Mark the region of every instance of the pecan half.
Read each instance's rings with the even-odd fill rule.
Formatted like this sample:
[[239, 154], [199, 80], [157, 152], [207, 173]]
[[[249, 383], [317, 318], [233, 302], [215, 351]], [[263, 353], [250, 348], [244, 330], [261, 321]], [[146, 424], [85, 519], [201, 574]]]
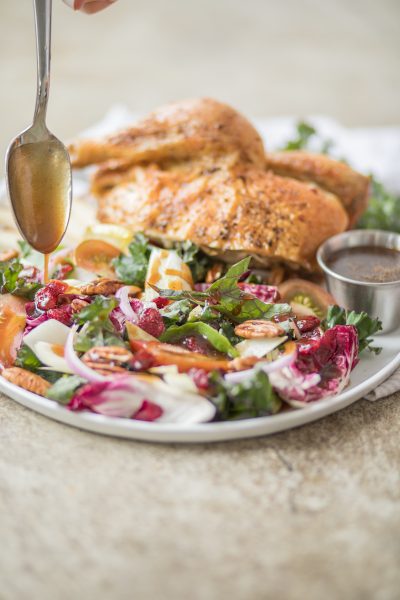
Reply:
[[7, 380], [14, 384], [38, 395], [45, 396], [47, 391], [51, 384], [38, 375], [22, 368], [16, 367], [11, 367], [3, 370], [1, 374]]
[[76, 298], [71, 302], [71, 307], [72, 311], [74, 314], [78, 313], [87, 306], [90, 304], [86, 301], [82, 299]]
[[108, 346], [106, 347], [93, 347], [83, 355], [82, 359], [86, 365], [103, 375], [107, 376], [112, 374], [127, 371], [122, 365], [130, 362], [133, 358], [133, 354], [125, 348], [117, 346]]
[[240, 324], [235, 327], [235, 334], [244, 338], [248, 339], [264, 337], [270, 338], [280, 336], [284, 334], [285, 332], [282, 327], [278, 324], [271, 321], [265, 320], [248, 320]]
[[0, 262], [3, 262], [11, 260], [18, 257], [19, 256], [19, 252], [18, 251], [13, 249], [8, 249], [10, 250], [5, 250], [1, 252], [0, 253]]
[[106, 278], [101, 278], [79, 288], [80, 294], [85, 295], [102, 295], [106, 296], [113, 295], [117, 292], [117, 290], [125, 285], [123, 282], [117, 280]]

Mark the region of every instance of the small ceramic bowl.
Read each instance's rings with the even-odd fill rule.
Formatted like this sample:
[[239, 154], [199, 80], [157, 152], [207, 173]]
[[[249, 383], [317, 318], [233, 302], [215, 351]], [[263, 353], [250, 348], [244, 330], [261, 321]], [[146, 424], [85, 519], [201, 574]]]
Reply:
[[317, 258], [319, 265], [324, 272], [328, 290], [335, 298], [339, 305], [351, 310], [367, 312], [371, 317], [378, 317], [382, 322], [383, 332], [391, 331], [400, 326], [400, 280], [388, 282], [365, 282], [355, 280], [337, 273], [328, 266], [329, 258], [340, 249], [362, 246], [374, 246], [400, 250], [400, 234], [377, 230], [351, 230], [332, 237], [322, 244], [317, 253]]

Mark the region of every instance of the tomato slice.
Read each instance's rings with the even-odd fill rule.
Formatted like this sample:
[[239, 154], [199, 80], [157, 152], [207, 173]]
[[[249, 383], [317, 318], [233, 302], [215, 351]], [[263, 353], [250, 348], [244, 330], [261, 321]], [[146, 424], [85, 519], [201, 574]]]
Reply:
[[121, 254], [120, 250], [116, 247], [107, 242], [100, 240], [92, 239], [81, 242], [76, 248], [74, 254], [75, 261], [77, 266], [105, 277], [113, 277], [115, 274], [111, 264], [112, 260]]

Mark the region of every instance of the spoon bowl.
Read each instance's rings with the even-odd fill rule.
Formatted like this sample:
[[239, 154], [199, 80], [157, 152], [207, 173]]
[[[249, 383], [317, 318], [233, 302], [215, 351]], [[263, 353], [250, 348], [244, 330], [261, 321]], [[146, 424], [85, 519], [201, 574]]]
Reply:
[[44, 254], [48, 254], [56, 249], [65, 234], [70, 215], [72, 199], [72, 178], [70, 161], [67, 149], [47, 128], [45, 120], [49, 90], [50, 74], [51, 12], [52, 0], [34, 0], [37, 60], [37, 97], [33, 124], [14, 139], [9, 146], [6, 156], [6, 174], [8, 191], [15, 219], [20, 232], [26, 241], [36, 250]]

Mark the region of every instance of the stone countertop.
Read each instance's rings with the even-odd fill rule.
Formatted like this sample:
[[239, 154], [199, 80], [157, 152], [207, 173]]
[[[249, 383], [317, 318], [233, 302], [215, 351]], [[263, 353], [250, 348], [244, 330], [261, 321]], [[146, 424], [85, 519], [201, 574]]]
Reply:
[[[0, 596], [2, 600], [138, 599], [149, 600], [216, 600], [313, 599], [394, 600], [400, 588], [400, 451], [399, 446], [400, 394], [372, 404], [363, 400], [340, 412], [302, 428], [259, 439], [211, 445], [155, 445], [108, 438], [70, 428], [47, 419], [0, 395]], [[65, 140], [100, 118], [109, 106], [119, 100], [136, 112], [144, 112], [164, 102], [188, 96], [209, 95], [227, 101], [253, 116], [326, 113], [350, 125], [397, 124], [400, 95], [400, 39], [398, 33], [400, 4], [395, 0], [320, 3], [316, 0], [271, 2], [226, 0], [127, 2], [121, 1], [97, 18], [74, 14], [58, 1], [54, 2], [53, 73], [48, 126]], [[0, 71], [2, 75], [0, 150], [3, 154], [9, 139], [28, 124], [33, 110], [35, 81], [31, 0], [0, 3]]]
[[157, 445], [107, 438], [61, 425], [20, 406], [5, 397], [0, 397], [1, 439], [0, 467], [1, 511], [1, 598], [5, 600], [34, 599], [149, 599], [238, 600], [280, 598], [291, 600], [350, 599], [396, 600], [400, 583], [400, 499], [398, 426], [400, 421], [400, 394], [374, 404], [363, 400], [344, 410], [313, 424], [265, 438], [210, 445]]

